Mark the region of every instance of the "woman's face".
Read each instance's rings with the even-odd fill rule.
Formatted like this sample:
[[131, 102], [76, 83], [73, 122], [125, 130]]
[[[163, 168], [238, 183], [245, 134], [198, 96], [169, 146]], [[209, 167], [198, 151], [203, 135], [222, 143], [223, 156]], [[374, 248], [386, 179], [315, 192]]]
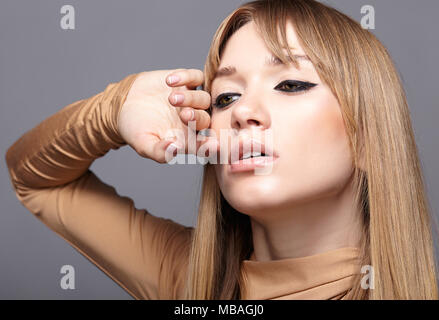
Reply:
[[[287, 212], [291, 206], [335, 194], [345, 186], [351, 176], [352, 170], [351, 157], [346, 134], [338, 102], [328, 87], [322, 83], [311, 62], [305, 58], [299, 58], [300, 69], [281, 64], [267, 66], [266, 62], [271, 55], [257, 31], [254, 23], [250, 22], [239, 29], [227, 42], [219, 68], [230, 67], [237, 68], [235, 73], [226, 72], [213, 80], [211, 89], [212, 107], [211, 127], [218, 138], [222, 129], [233, 133], [246, 141], [251, 137], [259, 137], [255, 140], [264, 142], [270, 130], [272, 138], [265, 141], [267, 150], [271, 147], [277, 155], [274, 162], [270, 164], [269, 174], [258, 174], [244, 166], [233, 166], [229, 164], [216, 164], [215, 169], [220, 187], [225, 198], [236, 210], [249, 215], [260, 215], [268, 211]], [[297, 40], [294, 29], [290, 23], [287, 29], [289, 44], [294, 55], [305, 55]], [[224, 93], [231, 93], [221, 98], [217, 102], [217, 97]]]

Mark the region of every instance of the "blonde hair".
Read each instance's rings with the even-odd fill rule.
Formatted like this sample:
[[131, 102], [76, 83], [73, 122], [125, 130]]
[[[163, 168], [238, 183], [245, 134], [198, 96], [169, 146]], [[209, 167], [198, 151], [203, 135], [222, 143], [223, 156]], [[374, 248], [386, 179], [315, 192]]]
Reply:
[[[259, 0], [244, 4], [230, 14], [220, 25], [214, 36], [205, 66], [205, 77], [204, 90], [210, 92], [210, 86], [219, 65], [224, 46], [232, 34], [247, 22], [254, 21], [270, 51], [284, 63], [288, 63], [287, 57], [282, 50], [284, 46], [293, 63], [298, 65], [289, 49], [286, 34], [286, 23], [291, 22], [297, 34], [301, 46], [312, 62], [320, 78], [332, 91], [339, 102], [352, 154], [356, 200], [363, 214], [363, 229], [360, 254], [362, 265], [372, 265], [374, 269], [374, 290], [361, 289], [361, 272], [357, 276], [347, 297], [351, 299], [438, 299], [438, 294], [430, 212], [407, 103], [404, 90], [395, 67], [386, 49], [374, 35], [360, 26], [357, 22], [333, 8], [312, 0]], [[252, 251], [252, 236], [249, 217], [233, 209], [224, 198], [220, 190], [212, 163], [204, 167], [203, 183], [197, 223], [192, 240], [185, 299], [240, 299], [240, 288], [245, 280], [240, 273], [241, 262], [249, 257]]]

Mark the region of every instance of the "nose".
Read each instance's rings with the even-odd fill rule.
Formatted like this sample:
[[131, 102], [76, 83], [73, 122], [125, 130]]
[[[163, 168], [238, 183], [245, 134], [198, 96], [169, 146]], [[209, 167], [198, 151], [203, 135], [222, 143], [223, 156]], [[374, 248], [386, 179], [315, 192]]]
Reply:
[[267, 106], [265, 105], [261, 95], [253, 94], [251, 95], [246, 95], [241, 97], [233, 107], [231, 115], [231, 127], [238, 130], [249, 129], [255, 129], [264, 130], [270, 127], [270, 115]]

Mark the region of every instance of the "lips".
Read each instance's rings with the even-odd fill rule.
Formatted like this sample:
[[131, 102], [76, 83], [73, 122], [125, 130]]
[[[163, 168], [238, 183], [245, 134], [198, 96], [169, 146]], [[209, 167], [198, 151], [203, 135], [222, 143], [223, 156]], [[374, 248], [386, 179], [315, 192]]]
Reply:
[[229, 163], [233, 163], [243, 159], [244, 153], [247, 157], [249, 153], [253, 153], [255, 152], [260, 153], [264, 156], [269, 157], [278, 158], [277, 152], [269, 145], [255, 139], [249, 138], [251, 139], [241, 139], [236, 143], [232, 143], [229, 156]]
[[[272, 147], [271, 145], [267, 144], [255, 139], [251, 138], [244, 139], [242, 138], [236, 143], [232, 144], [230, 151], [229, 158], [230, 167], [232, 172], [236, 172], [249, 171], [253, 170], [257, 167], [262, 167], [272, 163], [279, 157], [276, 151]], [[252, 154], [256, 156], [248, 157]]]

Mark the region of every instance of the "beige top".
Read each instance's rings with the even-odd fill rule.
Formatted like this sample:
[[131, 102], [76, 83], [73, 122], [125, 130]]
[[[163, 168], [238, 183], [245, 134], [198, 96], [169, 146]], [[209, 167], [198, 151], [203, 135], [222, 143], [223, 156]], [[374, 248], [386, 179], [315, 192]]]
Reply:
[[[11, 180], [17, 197], [25, 207], [47, 226], [98, 267], [136, 299], [182, 299], [184, 275], [187, 267], [190, 239], [193, 229], [179, 224], [171, 220], [155, 216], [145, 209], [137, 209], [132, 199], [118, 194], [115, 189], [98, 178], [89, 168], [95, 159], [104, 155], [111, 149], [117, 149], [125, 144], [117, 129], [117, 115], [137, 74], [131, 74], [118, 83], [109, 84], [104, 91], [92, 97], [72, 103], [51, 116], [21, 137], [7, 151], [6, 158]], [[341, 248], [328, 252], [306, 257], [265, 262], [255, 261], [253, 256], [243, 262], [242, 270], [247, 280], [245, 287], [241, 288], [242, 299], [332, 299], [343, 298], [352, 285], [352, 278], [359, 269], [356, 262], [360, 251], [356, 248]]]

